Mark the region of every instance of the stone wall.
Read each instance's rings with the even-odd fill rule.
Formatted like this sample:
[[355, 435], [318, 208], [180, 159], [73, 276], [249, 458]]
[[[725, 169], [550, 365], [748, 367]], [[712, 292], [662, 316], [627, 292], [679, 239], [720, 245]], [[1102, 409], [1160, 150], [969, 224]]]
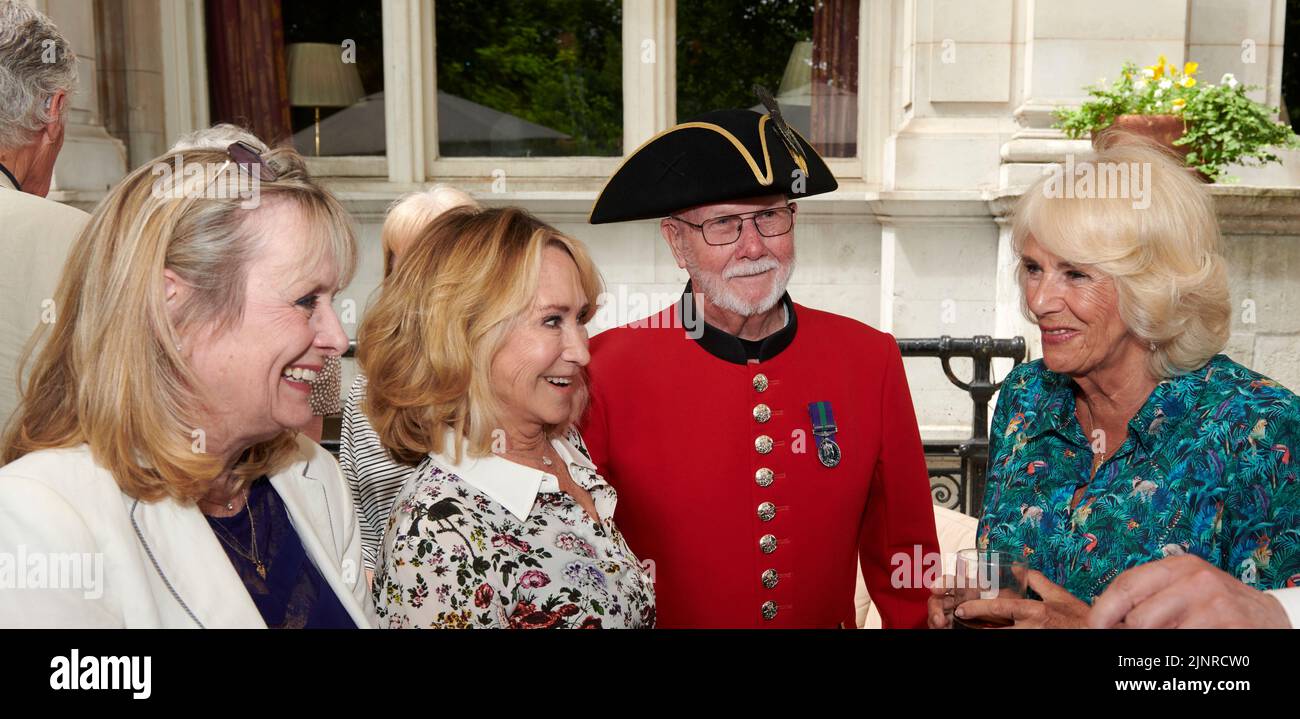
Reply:
[[[1243, 82], [1261, 85], [1258, 97], [1274, 105], [1280, 100], [1284, 0], [863, 0], [860, 163], [836, 161], [844, 172], [841, 192], [801, 201], [797, 233], [798, 266], [789, 289], [797, 302], [852, 317], [902, 337], [1025, 335], [1033, 358], [1040, 355], [1036, 332], [1021, 316], [1005, 217], [1010, 201], [1049, 164], [1088, 147], [1051, 129], [1051, 109], [1083, 99], [1083, 86], [1115, 73], [1126, 58], [1147, 64], [1163, 53], [1170, 62], [1199, 61], [1202, 81], [1215, 82], [1228, 71]], [[358, 219], [363, 265], [339, 304], [352, 334], [379, 279], [379, 227], [389, 202], [426, 181], [452, 181], [476, 192], [486, 204], [519, 204], [588, 243], [614, 295], [643, 299], [628, 315], [652, 312], [676, 297], [685, 281], [651, 222], [591, 227], [584, 219], [615, 159], [579, 158], [513, 166], [509, 193], [492, 192], [498, 160], [437, 160], [420, 89], [430, 87], [429, 4], [421, 0], [386, 0], [385, 53], [393, 77], [388, 115], [389, 148], [405, 149], [386, 158], [323, 158], [315, 166]], [[201, 0], [65, 0], [32, 0], [60, 24], [81, 56], [83, 88], [77, 98], [52, 197], [91, 209], [112, 181], [207, 119]], [[1230, 355], [1300, 390], [1300, 155], [1288, 153], [1283, 167], [1233, 169], [1242, 185], [1214, 188], [1227, 238], [1235, 312]], [[936, 360], [908, 359], [907, 371], [924, 434], [936, 438], [968, 435], [971, 403], [943, 375]], [[670, 120], [671, 101], [645, 104], [638, 97], [669, 92], [672, 53], [662, 63], [625, 73], [625, 109], [637, 118], [625, 139], [646, 138]], [[631, 11], [673, 17], [673, 0], [629, 0]]]

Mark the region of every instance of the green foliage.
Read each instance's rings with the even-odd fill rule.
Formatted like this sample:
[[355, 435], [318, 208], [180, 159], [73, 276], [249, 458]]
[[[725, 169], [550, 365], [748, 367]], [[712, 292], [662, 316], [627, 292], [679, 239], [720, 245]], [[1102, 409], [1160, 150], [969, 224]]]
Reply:
[[812, 39], [814, 9], [818, 0], [680, 0], [677, 4], [676, 40], [677, 90], [677, 117], [680, 122], [717, 109], [750, 107], [758, 104], [751, 87], [754, 83], [763, 84], [775, 94], [795, 43]]
[[554, 0], [522, 2], [515, 0], [437, 0], [435, 23], [439, 90], [567, 134], [570, 140], [542, 140], [485, 147], [443, 147], [444, 154], [471, 155], [622, 155], [622, 79], [621, 0]]
[[1220, 178], [1225, 165], [1235, 163], [1260, 165], [1280, 161], [1272, 149], [1277, 148], [1297, 149], [1300, 141], [1288, 125], [1275, 121], [1277, 108], [1269, 108], [1246, 97], [1247, 87], [1239, 85], [1235, 88], [1208, 88], [1189, 99], [1183, 114], [1187, 119], [1187, 132], [1176, 144], [1191, 146], [1186, 162], [1211, 177]]
[[1105, 81], [1085, 88], [1090, 98], [1077, 109], [1057, 108], [1055, 126], [1076, 139], [1107, 129], [1120, 115], [1174, 115], [1183, 119], [1187, 132], [1173, 144], [1189, 148], [1185, 163], [1217, 181], [1232, 181], [1223, 172], [1227, 164], [1262, 164], [1280, 161], [1273, 150], [1277, 148], [1300, 149], [1300, 141], [1288, 125], [1275, 120], [1278, 111], [1250, 99], [1245, 93], [1258, 88], [1240, 84], [1228, 73], [1219, 85], [1199, 83], [1195, 78], [1197, 63], [1188, 63], [1183, 70], [1169, 66], [1162, 55], [1156, 65], [1139, 69], [1133, 62], [1126, 63], [1118, 80], [1107, 87]]

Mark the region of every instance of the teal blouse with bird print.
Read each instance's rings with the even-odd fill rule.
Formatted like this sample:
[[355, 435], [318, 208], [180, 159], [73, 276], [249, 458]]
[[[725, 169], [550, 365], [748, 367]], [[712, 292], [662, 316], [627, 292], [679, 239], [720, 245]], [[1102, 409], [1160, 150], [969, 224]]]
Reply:
[[[1128, 435], [1121, 447], [1101, 463], [1090, 485], [1093, 449], [1075, 416], [1074, 384], [1069, 377], [1046, 370], [1041, 360], [1016, 366], [1003, 383], [991, 429], [989, 470], [978, 539], [979, 547], [1012, 552], [1080, 599], [1090, 602], [1123, 570], [1170, 555], [1197, 555], [1260, 590], [1299, 585], [1300, 577], [1300, 455], [1300, 400], [1283, 386], [1217, 354], [1203, 368], [1160, 382], [1128, 425]], [[1074, 495], [1082, 484], [1087, 490], [1072, 510]]]

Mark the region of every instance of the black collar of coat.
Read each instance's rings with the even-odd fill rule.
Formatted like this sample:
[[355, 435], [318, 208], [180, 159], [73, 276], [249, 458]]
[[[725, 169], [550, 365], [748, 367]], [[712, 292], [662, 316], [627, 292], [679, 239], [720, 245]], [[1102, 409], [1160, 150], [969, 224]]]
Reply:
[[0, 163], [0, 173], [3, 173], [16, 190], [20, 191], [22, 190], [21, 185], [15, 177], [3, 163]]
[[[744, 346], [739, 338], [703, 321], [703, 331], [695, 341], [706, 351], [722, 360], [736, 364], [745, 365], [748, 361]], [[779, 301], [787, 311], [789, 320], [785, 326], [762, 340], [757, 361], [764, 362], [774, 358], [791, 344], [797, 331], [797, 319], [794, 305], [787, 291]], [[692, 283], [688, 281], [678, 307], [678, 316], [695, 318], [699, 317], [692, 288]]]

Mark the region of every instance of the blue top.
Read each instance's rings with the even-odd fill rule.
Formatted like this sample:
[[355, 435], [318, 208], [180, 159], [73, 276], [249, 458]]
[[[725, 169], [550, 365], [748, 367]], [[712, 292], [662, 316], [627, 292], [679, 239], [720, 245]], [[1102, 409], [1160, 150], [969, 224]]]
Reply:
[[1162, 557], [1185, 553], [1199, 556], [1257, 588], [1275, 588], [1300, 584], [1300, 484], [1297, 480], [1300, 444], [1300, 399], [1286, 388], [1218, 354], [1200, 369], [1161, 382], [1128, 424], [1128, 435], [1122, 446], [1102, 463], [1075, 510], [1069, 509], [1076, 490], [1088, 482], [1094, 454], [1075, 415], [1075, 386], [1069, 377], [1046, 370], [1041, 360], [1015, 367], [1004, 383], [992, 423], [988, 480], [978, 539], [979, 546], [1012, 552], [1084, 601], [1090, 601], [1121, 571]]
[[[269, 628], [357, 628], [355, 622], [308, 556], [280, 498], [267, 477], [263, 476], [254, 482], [249, 490], [248, 509], [228, 518], [207, 517], [213, 530]], [[267, 570], [265, 580], [259, 575], [256, 564], [244, 555], [256, 556]], [[255, 524], [256, 552], [252, 551], [250, 516]]]

